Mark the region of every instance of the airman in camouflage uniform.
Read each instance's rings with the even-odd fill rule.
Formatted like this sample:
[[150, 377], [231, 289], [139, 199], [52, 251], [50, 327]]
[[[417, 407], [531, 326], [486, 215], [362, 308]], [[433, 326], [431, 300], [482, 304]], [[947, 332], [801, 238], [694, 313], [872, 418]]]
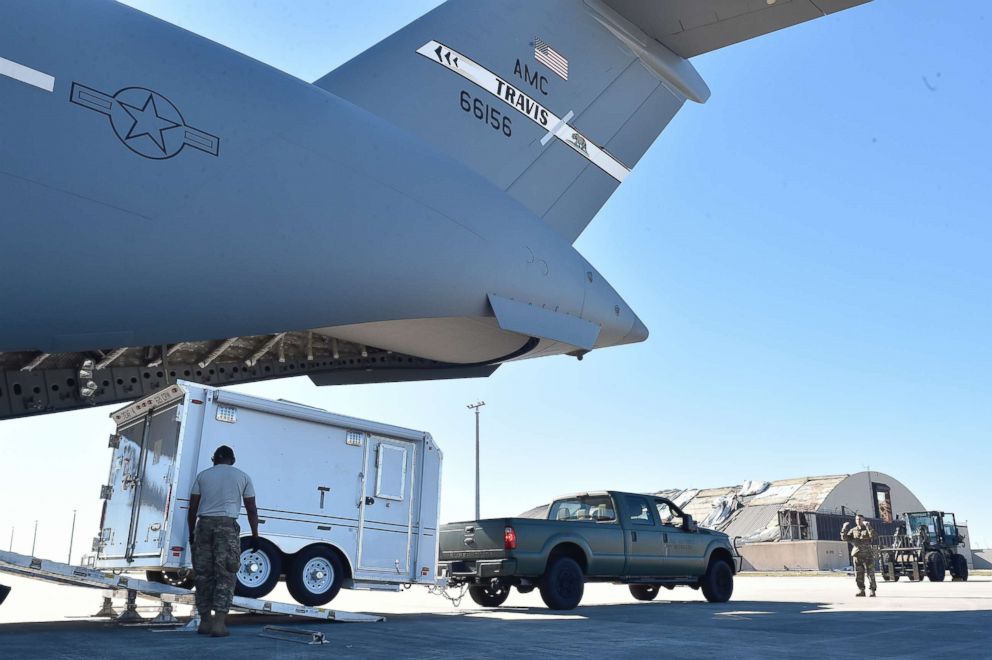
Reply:
[[241, 546], [240, 537], [240, 527], [234, 519], [222, 517], [200, 517], [195, 526], [194, 543], [192, 549], [196, 588], [195, 592], [197, 608], [202, 617], [211, 610], [225, 613], [229, 611], [234, 591], [236, 575], [240, 565]]
[[213, 466], [198, 474], [191, 489], [187, 519], [196, 585], [195, 602], [200, 618], [198, 633], [219, 637], [227, 636], [226, 618], [232, 602], [241, 553], [240, 527], [237, 522], [243, 502], [252, 533], [248, 545], [252, 550], [258, 547], [258, 518], [254, 487], [249, 476], [233, 466], [235, 459], [233, 450], [227, 446], [219, 446], [212, 457]]
[[877, 587], [875, 577], [875, 558], [873, 545], [877, 539], [877, 534], [868, 522], [859, 513], [856, 517], [856, 525], [852, 529], [849, 523], [845, 523], [841, 531], [841, 540], [849, 542], [854, 546], [851, 552], [852, 561], [856, 574], [856, 583], [859, 590], [856, 596], [865, 597], [865, 572], [869, 576], [870, 596], [875, 598]]

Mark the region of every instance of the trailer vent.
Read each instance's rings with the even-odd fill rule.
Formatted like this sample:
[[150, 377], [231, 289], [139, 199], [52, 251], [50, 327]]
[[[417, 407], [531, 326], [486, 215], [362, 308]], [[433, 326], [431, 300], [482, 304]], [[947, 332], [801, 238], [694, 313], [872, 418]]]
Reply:
[[352, 446], [357, 446], [359, 447], [363, 445], [364, 433], [356, 431], [348, 431], [346, 437], [346, 444]]
[[235, 408], [231, 407], [219, 406], [216, 413], [216, 420], [221, 422], [234, 423], [237, 421], [237, 413]]

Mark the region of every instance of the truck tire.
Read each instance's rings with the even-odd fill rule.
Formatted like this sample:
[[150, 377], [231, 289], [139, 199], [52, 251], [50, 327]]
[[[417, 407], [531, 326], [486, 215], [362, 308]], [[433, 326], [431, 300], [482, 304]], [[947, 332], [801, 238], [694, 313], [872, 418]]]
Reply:
[[282, 571], [283, 558], [280, 550], [272, 543], [263, 537], [258, 540], [258, 549], [254, 551], [250, 550], [251, 537], [241, 537], [241, 544], [242, 550], [235, 583], [235, 595], [253, 598], [261, 598], [271, 592], [278, 582]]
[[943, 581], [945, 577], [946, 567], [944, 559], [940, 552], [929, 552], [926, 557], [926, 572], [927, 576], [931, 582], [939, 582]]
[[484, 584], [470, 586], [468, 590], [471, 599], [477, 604], [484, 607], [498, 607], [506, 601], [509, 595], [510, 587], [501, 581], [497, 581]]
[[344, 576], [344, 571], [339, 558], [336, 553], [324, 546], [308, 546], [292, 557], [286, 575], [286, 587], [295, 600], [301, 604], [309, 606], [319, 606], [330, 602], [339, 592]]
[[968, 581], [968, 568], [966, 559], [963, 555], [955, 554], [951, 556], [951, 572], [953, 581]]
[[635, 584], [633, 585], [629, 585], [630, 592], [635, 599], [641, 601], [653, 601], [657, 596], [659, 592], [659, 585], [639, 584]]
[[186, 589], [192, 589], [195, 584], [195, 577], [192, 570], [174, 571], [146, 570], [146, 578], [150, 581]]
[[706, 572], [700, 580], [702, 590], [706, 600], [710, 602], [721, 603], [729, 601], [733, 591], [733, 570], [728, 562], [714, 557], [710, 562]]
[[540, 592], [543, 601], [548, 608], [555, 610], [567, 610], [574, 609], [581, 601], [584, 591], [584, 577], [578, 562], [568, 557], [558, 557], [550, 562], [546, 572], [541, 581]]

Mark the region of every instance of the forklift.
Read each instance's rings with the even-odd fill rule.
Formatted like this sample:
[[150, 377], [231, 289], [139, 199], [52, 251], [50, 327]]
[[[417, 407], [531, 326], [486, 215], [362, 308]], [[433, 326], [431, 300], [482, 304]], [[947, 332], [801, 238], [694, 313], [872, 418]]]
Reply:
[[898, 526], [890, 546], [879, 548], [880, 570], [884, 581], [897, 581], [904, 575], [911, 581], [922, 581], [924, 576], [933, 582], [943, 581], [949, 569], [953, 581], [965, 581], [969, 578], [966, 558], [958, 550], [965, 538], [959, 533], [954, 514], [937, 511], [907, 513], [902, 521], [897, 521]]

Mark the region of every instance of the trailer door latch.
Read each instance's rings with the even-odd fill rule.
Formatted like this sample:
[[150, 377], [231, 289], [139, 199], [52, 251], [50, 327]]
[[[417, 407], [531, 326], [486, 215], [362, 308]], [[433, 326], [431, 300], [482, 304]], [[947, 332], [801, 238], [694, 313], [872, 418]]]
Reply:
[[100, 499], [106, 500], [110, 499], [112, 495], [113, 489], [111, 485], [102, 485], [100, 489]]

